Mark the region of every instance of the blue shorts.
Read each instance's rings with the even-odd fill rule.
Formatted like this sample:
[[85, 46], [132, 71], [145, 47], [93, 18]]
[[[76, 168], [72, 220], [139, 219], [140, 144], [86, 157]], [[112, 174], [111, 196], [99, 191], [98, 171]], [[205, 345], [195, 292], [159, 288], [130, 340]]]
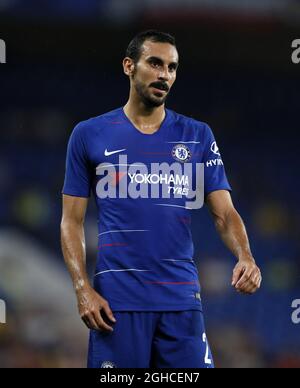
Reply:
[[193, 311], [163, 312], [113, 312], [117, 322], [112, 333], [106, 333], [94, 330], [90, 332], [88, 363], [88, 368], [214, 368], [211, 352], [206, 337], [202, 311]]

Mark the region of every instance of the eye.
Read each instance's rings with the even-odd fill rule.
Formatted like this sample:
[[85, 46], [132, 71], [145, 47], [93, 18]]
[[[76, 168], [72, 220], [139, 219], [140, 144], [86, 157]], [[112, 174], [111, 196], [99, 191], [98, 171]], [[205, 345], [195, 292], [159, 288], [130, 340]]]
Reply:
[[171, 72], [175, 72], [177, 70], [177, 66], [174, 64], [175, 65], [170, 65], [169, 68], [170, 73]]
[[159, 63], [155, 61], [151, 61], [150, 63], [152, 67], [158, 68], [160, 65]]

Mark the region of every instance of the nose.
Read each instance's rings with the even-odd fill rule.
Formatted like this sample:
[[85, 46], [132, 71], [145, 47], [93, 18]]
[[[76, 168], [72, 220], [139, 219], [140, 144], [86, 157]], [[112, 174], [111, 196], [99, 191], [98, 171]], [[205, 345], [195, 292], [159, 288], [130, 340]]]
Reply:
[[165, 67], [160, 70], [162, 71], [160, 71], [158, 76], [159, 80], [168, 81], [170, 80], [170, 75], [168, 66], [166, 65]]

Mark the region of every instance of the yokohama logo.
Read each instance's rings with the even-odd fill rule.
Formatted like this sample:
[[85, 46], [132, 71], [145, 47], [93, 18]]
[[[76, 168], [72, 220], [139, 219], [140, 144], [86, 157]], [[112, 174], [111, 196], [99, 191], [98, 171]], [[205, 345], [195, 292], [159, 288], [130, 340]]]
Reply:
[[189, 184], [189, 178], [190, 177], [182, 175], [184, 176], [169, 174], [171, 175], [165, 174], [132, 174], [128, 174], [131, 180], [131, 184], [132, 182], [143, 184], [141, 183], [156, 184], [166, 184], [170, 185], [171, 184], [188, 186]]

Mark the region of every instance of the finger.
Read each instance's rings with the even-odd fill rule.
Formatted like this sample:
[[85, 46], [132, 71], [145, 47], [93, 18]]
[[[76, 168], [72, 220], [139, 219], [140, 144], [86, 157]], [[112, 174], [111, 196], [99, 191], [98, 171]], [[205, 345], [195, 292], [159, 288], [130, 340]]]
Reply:
[[88, 319], [85, 317], [81, 317], [82, 320], [88, 329], [91, 329]]
[[260, 288], [261, 280], [261, 275], [259, 270], [253, 275], [252, 276], [250, 280], [251, 284], [253, 284], [254, 291], [253, 289], [252, 293], [253, 293], [259, 289]]
[[112, 322], [116, 323], [116, 320], [113, 314], [113, 313], [110, 308], [108, 303], [104, 305], [103, 305], [102, 309], [103, 309], [106, 315]]
[[259, 284], [258, 288], [261, 288], [262, 281], [262, 277], [260, 276]]
[[86, 315], [82, 317], [82, 320], [87, 327], [88, 328], [91, 330], [97, 330], [96, 323], [93, 324], [87, 315]]
[[259, 272], [254, 276], [253, 280], [258, 290], [260, 288], [261, 282], [261, 276]]
[[243, 294], [247, 294], [251, 293], [253, 286], [249, 284], [244, 284], [243, 286], [238, 289], [237, 290], [238, 293]]
[[245, 295], [249, 295], [253, 294], [257, 289], [257, 286], [252, 284], [248, 284], [248, 285], [244, 287], [242, 293], [247, 294]]
[[248, 287], [251, 289], [247, 290], [248, 294], [253, 294], [258, 290], [258, 286], [259, 285], [255, 284], [251, 287]]
[[100, 313], [100, 310], [94, 313], [94, 318], [97, 324], [98, 328], [98, 330], [110, 331], [111, 333], [113, 330], [113, 328], [106, 324], [103, 319]]
[[232, 286], [235, 286], [238, 281], [242, 275], [245, 270], [245, 268], [243, 267], [237, 267], [234, 269], [232, 281]]
[[100, 314], [100, 310], [98, 311], [93, 312], [93, 317], [97, 325], [98, 330], [102, 330], [103, 322], [103, 320]]
[[92, 314], [90, 313], [89, 313], [84, 317], [87, 319], [90, 329], [97, 330], [99, 330], [98, 326]]
[[111, 332], [115, 331], [114, 330], [112, 327], [105, 323], [105, 321], [101, 318], [102, 321], [101, 326], [101, 330]]
[[240, 287], [239, 291], [245, 294], [252, 294], [257, 291], [257, 290], [259, 287], [259, 274], [253, 274], [248, 281], [241, 286]]
[[237, 282], [236, 287], [236, 288], [240, 288], [244, 286], [251, 278], [252, 274], [252, 270], [246, 270], [243, 274], [239, 281]]

